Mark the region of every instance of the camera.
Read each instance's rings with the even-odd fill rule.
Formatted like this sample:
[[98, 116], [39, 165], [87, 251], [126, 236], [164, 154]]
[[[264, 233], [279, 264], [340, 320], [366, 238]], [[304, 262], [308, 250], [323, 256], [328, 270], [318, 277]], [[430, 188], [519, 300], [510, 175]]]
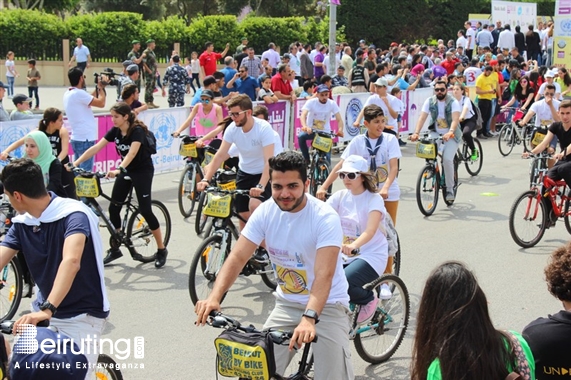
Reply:
[[105, 68], [102, 72], [98, 73], [94, 73], [94, 83], [97, 85], [100, 81], [103, 85], [107, 85], [116, 86], [119, 84], [118, 80], [114, 77], [120, 75], [116, 73], [110, 68]]

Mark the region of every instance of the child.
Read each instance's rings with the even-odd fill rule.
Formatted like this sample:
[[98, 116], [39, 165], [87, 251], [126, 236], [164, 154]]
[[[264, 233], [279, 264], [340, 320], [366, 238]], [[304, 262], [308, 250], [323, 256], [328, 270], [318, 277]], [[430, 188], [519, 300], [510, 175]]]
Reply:
[[303, 90], [300, 95], [298, 99], [308, 99], [314, 96], [314, 91], [315, 83], [309, 80], [303, 83]]
[[8, 99], [12, 99], [14, 95], [14, 86], [15, 78], [20, 76], [15, 69], [14, 56], [14, 52], [9, 51], [6, 56], [6, 60], [5, 64], [6, 68], [6, 75], [8, 87]]
[[399, 101], [400, 103], [400, 108], [396, 111], [398, 112], [397, 123], [397, 129], [396, 131], [398, 139], [399, 146], [405, 146], [408, 144], [402, 140], [400, 136], [400, 132], [402, 127], [402, 119], [405, 109], [404, 103], [402, 102], [401, 98], [402, 94], [402, 90], [398, 87], [394, 87], [391, 91], [391, 95], [395, 96]]
[[28, 86], [28, 95], [31, 99], [33, 95], [36, 100], [36, 105], [34, 109], [39, 111], [39, 106], [40, 102], [39, 99], [38, 86], [38, 82], [41, 78], [40, 72], [36, 68], [36, 63], [35, 59], [29, 59], [28, 62], [28, 70], [27, 74]]
[[30, 104], [33, 99], [29, 98], [23, 94], [18, 94], [12, 97], [13, 102], [16, 107], [10, 114], [10, 121], [19, 120], [30, 119], [35, 117], [33, 113], [29, 110], [30, 108]]
[[265, 77], [263, 80], [262, 84], [262, 88], [259, 90], [258, 95], [258, 101], [263, 101], [267, 104], [277, 103], [279, 99], [277, 97], [273, 92], [271, 89], [271, 77]]
[[196, 89], [193, 84], [193, 78], [192, 74], [193, 72], [191, 64], [191, 61], [189, 57], [185, 57], [184, 63], [185, 65], [185, 69], [187, 72], [189, 79], [190, 77], [190, 82], [188, 86], [187, 84], [187, 90], [189, 87], [193, 89], [193, 94], [196, 93]]
[[200, 81], [199, 82], [200, 64], [197, 53], [198, 52], [194, 51], [191, 54], [191, 63], [192, 73], [191, 86], [194, 81], [196, 81], [197, 87], [197, 88], [201, 88]]

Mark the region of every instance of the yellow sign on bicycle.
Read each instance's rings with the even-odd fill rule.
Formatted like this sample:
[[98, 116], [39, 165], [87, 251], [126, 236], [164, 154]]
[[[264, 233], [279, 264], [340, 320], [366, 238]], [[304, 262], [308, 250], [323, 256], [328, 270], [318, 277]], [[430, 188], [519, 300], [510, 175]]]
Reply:
[[427, 144], [420, 142], [418, 142], [416, 146], [416, 156], [420, 158], [427, 159], [435, 159], [437, 154], [436, 149], [436, 145], [434, 144]]
[[74, 178], [74, 182], [76, 187], [76, 193], [78, 197], [96, 198], [100, 195], [98, 181], [97, 177], [84, 177], [78, 176]]
[[228, 191], [236, 190], [237, 186], [236, 185], [236, 181], [235, 180], [225, 183], [219, 183], [217, 184], [220, 189]]
[[544, 134], [536, 132], [532, 140], [532, 146], [536, 146], [540, 145], [543, 141], [546, 135], [547, 134]]
[[182, 156], [187, 157], [191, 157], [195, 158], [198, 157], [197, 148], [195, 143], [190, 143], [188, 144], [182, 144], [180, 145], [179, 154]]
[[221, 195], [208, 194], [208, 200], [207, 205], [203, 211], [204, 215], [212, 217], [225, 218], [231, 215], [231, 210], [232, 196], [228, 195], [220, 196]]
[[312, 146], [316, 149], [320, 150], [327, 153], [331, 150], [332, 146], [332, 139], [328, 137], [324, 137], [317, 134], [314, 138], [312, 144]]
[[[204, 159], [201, 165], [203, 167], [211, 163], [215, 155], [212, 153], [208, 151], [206, 151], [205, 154]], [[221, 163], [220, 168], [224, 169], [224, 162]]]

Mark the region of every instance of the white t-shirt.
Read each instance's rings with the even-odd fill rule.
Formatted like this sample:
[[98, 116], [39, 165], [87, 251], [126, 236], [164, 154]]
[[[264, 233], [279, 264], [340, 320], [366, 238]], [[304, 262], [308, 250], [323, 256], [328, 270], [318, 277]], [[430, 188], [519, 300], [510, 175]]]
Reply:
[[239, 169], [246, 173], [254, 175], [262, 173], [264, 168], [265, 163], [263, 151], [263, 147], [274, 144], [274, 132], [270, 124], [266, 121], [258, 118], [254, 118], [254, 125], [252, 129], [245, 134], [241, 127], [237, 127], [234, 122], [227, 128], [222, 139], [231, 144], [235, 144], [239, 154]]
[[[561, 87], [559, 83], [555, 82], [551, 83], [555, 86], [555, 93], [556, 95], [559, 94], [559, 98], [561, 97]], [[538, 91], [538, 94], [543, 95], [546, 87], [549, 84], [546, 82], [544, 82], [540, 87]], [[554, 98], [557, 99], [559, 99], [558, 98]]]
[[[545, 103], [545, 99], [535, 102], [531, 105], [530, 110], [534, 112], [536, 116], [535, 121], [535, 126], [547, 125], [551, 125], [554, 121], [553, 115], [552, 115], [550, 107]], [[560, 101], [553, 99], [553, 104], [556, 111], [557, 111], [559, 107]]]
[[92, 95], [81, 89], [71, 87], [64, 93], [63, 100], [64, 107], [71, 131], [71, 135], [70, 139], [73, 141], [96, 141], [98, 136], [98, 125], [90, 105], [94, 98]]
[[[395, 133], [397, 126], [397, 119], [392, 117], [386, 104], [380, 97], [378, 94], [373, 94], [366, 100], [365, 107], [372, 104], [377, 105], [382, 109], [386, 118], [386, 125], [394, 127]], [[387, 94], [387, 98], [391, 108], [398, 113], [401, 109], [401, 101], [393, 95]]]
[[456, 47], [464, 47], [462, 48], [466, 49], [467, 42], [468, 42], [467, 38], [461, 35], [457, 40], [456, 43]]
[[[343, 233], [339, 216], [331, 206], [306, 193], [307, 203], [303, 209], [295, 213], [281, 211], [273, 199], [266, 201], [254, 211], [241, 234], [256, 245], [265, 240], [272, 265], [278, 278], [277, 296], [286, 300], [306, 305], [309, 299], [309, 295], [314, 281], [316, 254], [318, 249], [331, 246], [341, 248]], [[340, 303], [349, 306], [348, 285], [342, 266], [342, 256], [338, 255], [330, 291], [326, 303], [331, 304]]]
[[[274, 156], [276, 156], [283, 151], [283, 148], [281, 139], [279, 135], [276, 131], [273, 131], [274, 135]], [[238, 149], [235, 144], [232, 144], [228, 152], [231, 158], [232, 157], [239, 157], [239, 153]]]
[[475, 86], [476, 82], [476, 79], [482, 74], [482, 70], [480, 68], [471, 66], [467, 68], [466, 68], [464, 72], [464, 75], [466, 79], [466, 85], [469, 86]]
[[[476, 40], [475, 42], [476, 36], [476, 32], [473, 28], [469, 28], [466, 32], [466, 40], [468, 40], [471, 35], [469, 46], [466, 47], [466, 49], [470, 50], [475, 48]], [[465, 42], [468, 43], [468, 41]]]
[[470, 119], [474, 115], [474, 111], [469, 97], [465, 96], [463, 96], [460, 102], [461, 109], [460, 113], [462, 113], [464, 108], [468, 108], [464, 118], [466, 119]]
[[14, 70], [15, 64], [13, 60], [6, 60], [5, 64], [6, 68], [6, 76], [9, 77], [14, 77], [14, 75], [10, 70], [11, 67], [13, 71]]
[[[354, 241], [366, 230], [369, 214], [373, 211], [380, 211], [382, 215], [381, 223], [385, 223], [386, 211], [382, 197], [377, 193], [372, 193], [366, 190], [362, 194], [354, 195], [348, 190], [344, 189], [333, 194], [327, 201], [339, 215], [343, 232], [343, 244], [349, 244]], [[342, 254], [345, 263], [349, 263], [359, 258], [367, 262], [377, 273], [380, 277], [384, 272], [388, 257], [388, 243], [386, 238], [381, 229], [377, 229], [374, 235], [370, 241], [360, 247], [360, 255], [352, 257]]]
[[[382, 133], [383, 140], [375, 156], [375, 160], [377, 169], [376, 173], [378, 182], [378, 187], [381, 188], [388, 177], [390, 170], [390, 159], [395, 158], [399, 159], [402, 155], [398, 143], [396, 136], [388, 133]], [[366, 159], [370, 167], [370, 160], [371, 156], [367, 148], [366, 141], [367, 137], [364, 135], [359, 135], [352, 139], [342, 154], [341, 159], [345, 160], [351, 155], [357, 155]], [[400, 197], [400, 189], [398, 183], [398, 178], [395, 178], [389, 189], [387, 201], [398, 201]], [[374, 151], [378, 139], [369, 139], [371, 147]]]
[[[436, 130], [439, 134], [443, 134], [448, 132], [450, 127], [447, 123], [445, 114], [446, 104], [445, 100], [437, 102], [438, 109], [438, 113], [437, 120], [432, 120], [431, 123], [436, 123]], [[461, 113], [461, 107], [459, 102], [455, 98], [452, 103], [451, 110], [452, 113], [457, 112]], [[422, 108], [422, 112], [424, 112], [431, 116], [429, 108], [430, 101], [432, 97], [428, 97], [425, 101]]]
[[292, 71], [293, 70], [294, 71], [296, 76], [301, 76], [301, 72], [300, 61], [297, 55], [296, 55], [289, 53], [290, 60], [289, 64]]
[[325, 104], [321, 103], [318, 98], [307, 100], [301, 110], [306, 110], [308, 111], [306, 123], [308, 127], [320, 130], [327, 132], [331, 132], [330, 120], [336, 114], [340, 112], [338, 105], [332, 100], [329, 98]]

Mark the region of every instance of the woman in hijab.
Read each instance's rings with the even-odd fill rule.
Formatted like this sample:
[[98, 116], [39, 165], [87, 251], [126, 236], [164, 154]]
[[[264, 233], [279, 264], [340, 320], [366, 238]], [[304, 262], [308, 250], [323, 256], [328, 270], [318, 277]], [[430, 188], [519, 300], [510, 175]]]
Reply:
[[53, 153], [53, 152], [50, 142], [45, 133], [37, 130], [28, 134], [25, 139], [25, 157], [32, 159], [41, 168], [47, 190], [53, 192], [59, 196], [66, 197], [66, 193], [62, 183], [62, 171], [63, 169], [61, 163]]

